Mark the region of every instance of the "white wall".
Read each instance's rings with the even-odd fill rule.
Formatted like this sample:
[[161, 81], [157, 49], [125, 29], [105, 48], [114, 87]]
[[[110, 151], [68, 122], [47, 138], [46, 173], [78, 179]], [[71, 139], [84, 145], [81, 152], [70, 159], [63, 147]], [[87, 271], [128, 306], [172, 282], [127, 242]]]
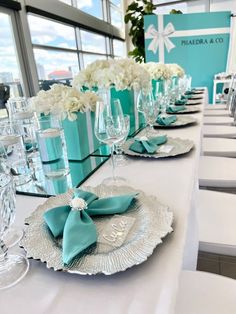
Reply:
[[236, 14], [236, 0], [210, 0], [210, 11], [231, 11]]

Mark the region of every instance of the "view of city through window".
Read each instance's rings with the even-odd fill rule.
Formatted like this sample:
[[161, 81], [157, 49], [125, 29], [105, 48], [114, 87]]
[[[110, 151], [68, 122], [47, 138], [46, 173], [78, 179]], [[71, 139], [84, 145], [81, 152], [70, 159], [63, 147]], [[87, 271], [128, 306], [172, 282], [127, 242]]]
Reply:
[[10, 16], [7, 14], [0, 12], [0, 83], [10, 86], [11, 96], [19, 96], [23, 94], [21, 82], [20, 71], [16, 53], [15, 45]]
[[[35, 63], [40, 88], [47, 89], [53, 82], [58, 81], [66, 84], [70, 84], [74, 76], [82, 69], [92, 62], [98, 59], [105, 59], [125, 57], [126, 53], [124, 41], [112, 38], [111, 34], [101, 34], [81, 27], [79, 28], [69, 24], [65, 24], [52, 19], [30, 13], [28, 13], [27, 18], [32, 44], [34, 60], [31, 60], [31, 64]], [[24, 92], [22, 86], [21, 68], [23, 68], [26, 60], [21, 60], [19, 65], [17, 49], [19, 49], [19, 44], [15, 45], [15, 28], [13, 33], [12, 21], [15, 22], [13, 12], [1, 10], [0, 13], [0, 84], [4, 84], [10, 86], [11, 96], [23, 96]], [[107, 22], [112, 24], [121, 30], [123, 26], [122, 9], [122, 0], [58, 0], [78, 9]], [[106, 10], [110, 10], [108, 15]], [[34, 81], [36, 85], [37, 90], [37, 82]]]
[[[45, 81], [49, 81], [48, 84], [50, 84], [56, 80], [64, 83], [69, 84], [74, 76], [81, 68], [85, 67], [90, 63], [98, 59], [106, 59], [112, 57], [112, 52], [111, 48], [107, 43], [108, 37], [97, 33], [78, 28], [38, 16], [29, 14], [28, 19], [35, 61], [37, 69], [40, 88], [45, 88]], [[113, 45], [113, 52], [115, 57], [124, 57], [125, 53], [124, 42], [120, 40], [115, 39], [112, 41]], [[79, 36], [75, 37], [77, 33]]]

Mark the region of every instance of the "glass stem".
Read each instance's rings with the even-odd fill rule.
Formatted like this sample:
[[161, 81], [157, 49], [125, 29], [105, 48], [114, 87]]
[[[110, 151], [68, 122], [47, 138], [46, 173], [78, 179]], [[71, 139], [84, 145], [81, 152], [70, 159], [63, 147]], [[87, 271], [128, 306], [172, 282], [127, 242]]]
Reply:
[[0, 264], [6, 259], [8, 251], [8, 249], [3, 241], [4, 240], [0, 240]]
[[112, 177], [114, 181], [115, 179], [115, 167], [114, 152], [114, 144], [110, 146], [111, 153], [111, 157], [112, 169]]

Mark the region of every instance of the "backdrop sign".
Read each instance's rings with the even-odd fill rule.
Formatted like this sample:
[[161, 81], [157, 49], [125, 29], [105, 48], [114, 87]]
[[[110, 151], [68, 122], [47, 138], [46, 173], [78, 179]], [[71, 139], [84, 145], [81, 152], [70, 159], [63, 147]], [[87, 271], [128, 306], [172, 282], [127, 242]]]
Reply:
[[231, 12], [225, 12], [201, 13], [169, 15], [148, 15], [144, 17], [145, 35], [145, 46], [146, 62], [154, 62], [177, 63], [183, 67], [193, 78], [192, 82], [193, 86], [207, 86], [209, 90], [210, 100], [212, 96], [213, 79], [215, 74], [226, 70], [228, 52], [230, 35], [230, 28]]

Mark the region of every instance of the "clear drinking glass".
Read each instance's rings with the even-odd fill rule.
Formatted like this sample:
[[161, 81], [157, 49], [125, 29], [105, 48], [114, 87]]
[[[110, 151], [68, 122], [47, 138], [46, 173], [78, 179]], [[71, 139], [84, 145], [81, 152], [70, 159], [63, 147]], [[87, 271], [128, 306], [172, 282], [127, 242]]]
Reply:
[[124, 138], [125, 130], [125, 122], [123, 113], [121, 105], [119, 99], [111, 99], [110, 103], [103, 101], [98, 101], [96, 106], [95, 129], [95, 135], [100, 142], [107, 144], [111, 148], [112, 174], [111, 183], [115, 183], [116, 180], [115, 175], [114, 149], [114, 145]]
[[116, 166], [123, 166], [127, 164], [128, 162], [127, 158], [124, 156], [122, 146], [125, 142], [129, 134], [130, 128], [130, 116], [128, 115], [124, 115], [124, 117], [125, 127], [124, 132], [125, 130], [123, 138], [118, 142], [115, 145], [115, 153], [116, 151], [115, 162]]
[[25, 148], [23, 142], [22, 136], [16, 133], [12, 124], [7, 122], [0, 124], [0, 152], [1, 164], [4, 172], [11, 174], [13, 178], [16, 185], [22, 185], [28, 183], [32, 179], [31, 174], [25, 152]]
[[37, 143], [40, 156], [44, 173], [45, 176], [49, 178], [56, 178], [64, 176], [69, 173], [69, 166], [66, 146], [64, 134], [60, 119], [56, 116], [52, 115], [42, 116], [37, 118], [36, 133]]
[[6, 233], [15, 216], [15, 193], [14, 184], [11, 176], [6, 174], [0, 173], [0, 289], [4, 289], [12, 286], [19, 282], [26, 274], [28, 270], [29, 266], [28, 260], [24, 257], [20, 255], [12, 255], [8, 254], [8, 250], [6, 245], [4, 241], [4, 236]]
[[32, 112], [30, 109], [28, 100], [24, 97], [13, 97], [15, 98], [10, 98], [7, 103], [8, 113], [9, 111], [9, 116], [11, 120], [15, 120], [27, 118], [29, 119], [31, 114], [32, 117]]
[[148, 93], [144, 92], [141, 90], [139, 93], [137, 101], [137, 109], [144, 115], [146, 123], [148, 127], [149, 128], [146, 128], [147, 133], [152, 132], [153, 130], [153, 126], [157, 118], [159, 109], [157, 103], [154, 99], [152, 92]]

